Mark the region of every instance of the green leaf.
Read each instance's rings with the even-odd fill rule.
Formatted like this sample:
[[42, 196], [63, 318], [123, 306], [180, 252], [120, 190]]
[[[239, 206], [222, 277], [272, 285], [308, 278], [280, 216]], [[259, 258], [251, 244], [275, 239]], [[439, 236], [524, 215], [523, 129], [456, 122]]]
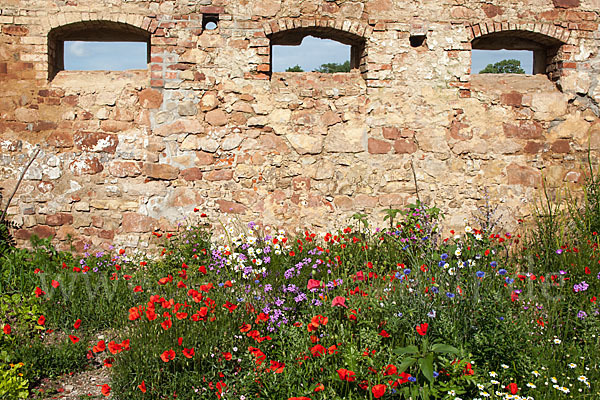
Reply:
[[402, 361], [400, 365], [398, 366], [397, 370], [397, 374], [402, 374], [400, 373], [404, 372], [410, 367], [415, 364], [417, 360], [415, 358], [411, 357], [409, 357]]
[[433, 355], [434, 354], [430, 353], [425, 357], [421, 358], [418, 360], [421, 371], [426, 378], [432, 383], [434, 378], [433, 375]]
[[444, 344], [434, 344], [431, 349], [433, 351], [439, 353], [446, 353], [459, 354], [459, 350], [454, 347], [450, 345]]
[[414, 354], [418, 352], [418, 350], [417, 346], [411, 345], [411, 346], [396, 348], [394, 351], [394, 353], [398, 355], [407, 354]]

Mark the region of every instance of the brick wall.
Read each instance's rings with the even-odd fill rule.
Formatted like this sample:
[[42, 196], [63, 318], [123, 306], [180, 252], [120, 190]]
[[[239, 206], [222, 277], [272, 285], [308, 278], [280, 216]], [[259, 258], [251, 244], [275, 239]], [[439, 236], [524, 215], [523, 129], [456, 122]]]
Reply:
[[[24, 241], [32, 234], [55, 237], [58, 244], [67, 248], [70, 238], [79, 250], [86, 242], [99, 249], [112, 245], [145, 247], [151, 244], [152, 232], [177, 230], [177, 222], [196, 216], [195, 208], [212, 215], [232, 213], [242, 220], [292, 228], [313, 225], [325, 228], [338, 225], [357, 210], [381, 219], [382, 208], [399, 207], [415, 200], [414, 167], [421, 199], [441, 206], [451, 227], [458, 227], [483, 201], [484, 187], [509, 225], [530, 212], [530, 203], [538, 198], [542, 177], [554, 188], [581, 184], [588, 145], [595, 161], [600, 142], [598, 73], [598, 3], [591, 0], [530, 1], [528, 8], [503, 1], [461, 1], [459, 5], [436, 1], [365, 0], [344, 2], [275, 0], [224, 2], [78, 0], [69, 2], [10, 0], [0, 5], [0, 179], [7, 195], [36, 146], [42, 147], [8, 212], [24, 227], [15, 235]], [[149, 67], [144, 71], [101, 72], [60, 71], [59, 39], [104, 28], [150, 38]], [[271, 72], [271, 41], [295, 40], [307, 33], [325, 36], [353, 45], [356, 70], [348, 74], [280, 73]], [[481, 40], [508, 40], [531, 40], [548, 49], [544, 74], [532, 76], [471, 76], [471, 48]], [[218, 29], [203, 30], [206, 16], [218, 16]]]

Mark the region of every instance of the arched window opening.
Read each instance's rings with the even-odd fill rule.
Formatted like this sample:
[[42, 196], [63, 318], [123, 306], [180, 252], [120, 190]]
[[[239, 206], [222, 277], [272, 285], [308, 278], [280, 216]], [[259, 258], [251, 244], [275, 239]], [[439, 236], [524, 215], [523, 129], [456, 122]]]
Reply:
[[84, 21], [66, 25], [53, 29], [48, 36], [48, 51], [49, 59], [48, 64], [50, 81], [60, 70], [108, 70], [141, 69], [146, 67], [150, 59], [150, 33], [142, 29], [127, 24], [109, 21]]
[[269, 35], [271, 50], [271, 72], [277, 72], [289, 70], [294, 71], [341, 72], [348, 72], [353, 69], [364, 69], [365, 49], [365, 39], [352, 33], [331, 28], [319, 27], [308, 27], [280, 31]]
[[[540, 33], [525, 31], [512, 30], [491, 33], [475, 38], [472, 42], [472, 64], [475, 68], [472, 69], [472, 73], [476, 73], [475, 69], [480, 65], [481, 55], [486, 54], [488, 58], [493, 51], [498, 52], [505, 51], [505, 55], [503, 59], [518, 59], [522, 60], [521, 65], [532, 66], [524, 70], [528, 74], [546, 74], [553, 80], [559, 79], [558, 72], [561, 60], [558, 58], [560, 48], [564, 43], [557, 39]], [[484, 53], [477, 52], [477, 50], [486, 50]], [[529, 65], [528, 58], [532, 59]]]

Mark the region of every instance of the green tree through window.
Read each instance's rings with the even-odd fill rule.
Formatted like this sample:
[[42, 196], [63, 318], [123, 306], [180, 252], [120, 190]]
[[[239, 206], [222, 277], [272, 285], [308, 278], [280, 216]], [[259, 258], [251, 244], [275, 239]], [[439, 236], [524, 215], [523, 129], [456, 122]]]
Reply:
[[506, 59], [493, 64], [489, 64], [483, 69], [478, 73], [482, 74], [489, 73], [495, 74], [510, 73], [521, 74], [525, 74], [525, 70], [521, 66], [520, 61], [515, 59]]

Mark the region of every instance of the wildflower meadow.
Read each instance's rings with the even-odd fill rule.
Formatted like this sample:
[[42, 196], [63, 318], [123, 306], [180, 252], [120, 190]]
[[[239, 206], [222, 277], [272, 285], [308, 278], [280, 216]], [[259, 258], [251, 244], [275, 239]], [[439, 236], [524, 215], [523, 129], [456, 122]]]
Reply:
[[444, 236], [442, 211], [420, 203], [398, 210], [385, 210], [385, 226], [371, 227], [368, 215], [356, 214], [337, 231], [321, 232], [308, 229], [293, 233], [252, 223], [246, 224], [196, 209], [178, 233], [154, 234], [155, 253], [115, 248], [108, 252], [69, 253], [56, 251], [49, 240], [33, 239], [31, 250], [4, 246], [1, 257], [0, 390], [1, 399], [44, 398], [37, 385], [43, 379], [95, 369], [108, 369], [111, 378], [88, 387], [86, 398], [141, 399], [312, 399], [599, 399], [600, 332], [598, 298], [600, 294], [600, 201], [593, 178], [587, 184], [583, 201], [540, 205], [529, 221], [521, 221], [517, 232], [507, 232], [482, 218]]

